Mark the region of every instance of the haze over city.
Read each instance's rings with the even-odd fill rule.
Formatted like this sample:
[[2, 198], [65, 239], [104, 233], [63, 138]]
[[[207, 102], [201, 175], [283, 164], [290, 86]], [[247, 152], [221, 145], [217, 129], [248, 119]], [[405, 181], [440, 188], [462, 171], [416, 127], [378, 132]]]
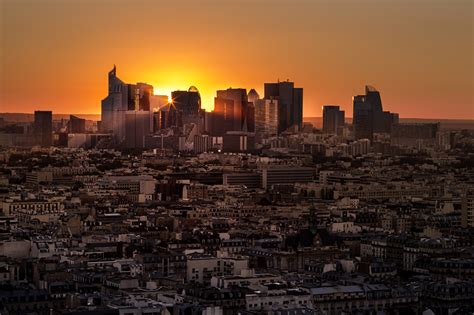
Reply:
[[322, 116], [321, 107], [326, 104], [338, 104], [352, 118], [352, 96], [362, 93], [364, 85], [369, 84], [383, 92], [384, 109], [400, 113], [401, 117], [474, 119], [473, 2], [468, 0], [444, 1], [271, 1], [142, 1], [65, 1], [1, 0], [0, 5], [0, 112], [32, 112], [36, 109], [46, 109], [58, 113], [100, 114], [100, 102], [107, 93], [107, 73], [114, 64], [120, 65], [120, 78], [128, 82], [145, 82], [154, 86], [155, 94], [170, 95], [171, 91], [197, 86], [202, 98], [202, 107], [209, 111], [213, 109], [216, 90], [241, 87], [249, 90], [253, 88], [263, 95], [263, 82], [292, 80], [304, 89], [304, 116]]

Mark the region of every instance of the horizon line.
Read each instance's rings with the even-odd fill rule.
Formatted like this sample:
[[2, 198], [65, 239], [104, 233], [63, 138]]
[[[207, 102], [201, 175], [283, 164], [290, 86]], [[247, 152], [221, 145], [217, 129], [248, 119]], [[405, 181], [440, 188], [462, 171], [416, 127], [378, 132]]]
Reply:
[[[474, 117], [472, 118], [436, 118], [414, 117], [401, 117], [398, 119], [416, 119], [437, 120], [463, 120], [474, 121]], [[51, 114], [56, 115], [92, 115], [99, 116], [102, 114], [100, 113], [54, 113], [54, 112]], [[29, 114], [34, 115], [34, 112], [0, 112], [0, 115], [5, 114], [25, 114], [25, 115]], [[303, 116], [303, 119], [317, 118], [321, 118], [324, 116]], [[346, 119], [351, 119], [354, 117], [346, 117]], [[37, 110], [42, 110], [47, 111], [47, 109], [39, 109]]]

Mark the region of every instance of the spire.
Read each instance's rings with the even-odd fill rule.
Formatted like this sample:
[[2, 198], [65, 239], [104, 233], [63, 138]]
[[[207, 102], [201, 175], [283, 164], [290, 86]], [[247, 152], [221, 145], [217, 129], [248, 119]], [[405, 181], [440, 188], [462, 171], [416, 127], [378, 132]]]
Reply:
[[116, 66], [115, 63], [113, 69], [109, 72], [109, 76], [116, 76]]

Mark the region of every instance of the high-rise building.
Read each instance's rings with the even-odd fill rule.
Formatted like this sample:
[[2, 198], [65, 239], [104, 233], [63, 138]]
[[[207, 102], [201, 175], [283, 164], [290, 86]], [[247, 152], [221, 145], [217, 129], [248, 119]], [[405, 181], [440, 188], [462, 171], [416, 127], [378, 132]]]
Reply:
[[256, 135], [264, 137], [273, 136], [278, 135], [278, 100], [274, 99], [258, 99], [255, 104], [255, 129]]
[[201, 108], [201, 99], [200, 94], [196, 87], [192, 86], [186, 91], [173, 91], [171, 95], [173, 103], [177, 110], [182, 112], [184, 117], [192, 115], [197, 116]]
[[362, 95], [358, 95], [353, 97], [353, 127], [354, 135], [356, 139], [368, 139], [373, 141], [374, 126], [373, 125], [373, 111], [370, 103], [366, 101], [366, 97]]
[[264, 99], [277, 99], [279, 108], [278, 113], [279, 118], [278, 131], [280, 133], [295, 125], [301, 129], [303, 122], [303, 88], [295, 88], [293, 82], [285, 81], [287, 82], [267, 83], [264, 84]]
[[254, 103], [249, 102], [247, 105], [246, 114], [246, 118], [244, 124], [243, 130], [249, 132], [255, 132], [255, 108]]
[[228, 131], [232, 131], [234, 127], [234, 101], [230, 99], [215, 97], [214, 102], [214, 110], [209, 120], [209, 130], [212, 135], [216, 136], [220, 136], [224, 135]]
[[38, 144], [42, 146], [47, 147], [52, 145], [52, 111], [34, 111], [34, 131], [36, 139]]
[[101, 123], [101, 132], [108, 133], [112, 133], [115, 141], [118, 145], [122, 144], [125, 139], [126, 131], [126, 111], [142, 111], [146, 112], [150, 115], [150, 111], [153, 93], [153, 87], [145, 83], [127, 84], [120, 80], [116, 74], [116, 66], [108, 73], [108, 82], [109, 86], [108, 91], [108, 96], [102, 100], [101, 107], [102, 120]]
[[160, 123], [159, 125], [160, 125], [159, 129], [163, 129], [175, 127], [183, 127], [182, 112], [177, 110], [174, 106], [173, 104], [168, 104], [168, 105], [164, 107], [158, 112], [160, 117], [159, 119]]
[[260, 99], [260, 97], [258, 93], [255, 89], [251, 89], [248, 93], [247, 98], [248, 96], [248, 102], [250, 102], [254, 104], [255, 104], [258, 99]]
[[135, 87], [136, 91], [138, 91], [138, 109], [135, 107], [136, 110], [146, 111], [150, 111], [151, 109], [151, 96], [153, 96], [153, 86], [145, 83], [137, 83]]
[[108, 96], [102, 100], [101, 109], [101, 131], [107, 133], [112, 133], [119, 143], [123, 138], [125, 131], [125, 111], [129, 110], [129, 87], [116, 76], [116, 66], [108, 73]]
[[387, 111], [383, 111], [383, 108], [380, 94], [374, 87], [366, 86], [365, 89], [365, 95], [353, 96], [353, 126], [355, 138], [358, 139], [366, 138], [373, 141], [373, 133], [390, 133], [393, 124], [398, 122], [398, 114], [394, 114]]
[[70, 118], [68, 124], [68, 129], [69, 133], [85, 133], [86, 120], [73, 115], [70, 115]]
[[344, 127], [345, 119], [345, 112], [340, 110], [340, 106], [330, 105], [325, 105], [323, 108], [323, 132], [327, 134], [342, 134], [342, 128]]
[[226, 90], [218, 90], [216, 100], [217, 98], [219, 102], [223, 102], [223, 100], [229, 100], [233, 101], [233, 118], [232, 131], [244, 131], [244, 125], [246, 124], [247, 112], [248, 100], [247, 96], [246, 89], [238, 88], [230, 88]]

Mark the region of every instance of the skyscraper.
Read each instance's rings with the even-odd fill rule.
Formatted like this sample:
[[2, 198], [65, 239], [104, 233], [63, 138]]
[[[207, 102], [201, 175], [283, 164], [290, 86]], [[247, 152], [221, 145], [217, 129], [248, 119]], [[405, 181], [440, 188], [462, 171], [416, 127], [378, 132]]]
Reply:
[[254, 104], [255, 104], [255, 103], [260, 97], [258, 93], [255, 89], [251, 89], [248, 93], [247, 98], [248, 96], [248, 102], [250, 102]]
[[42, 146], [47, 147], [52, 145], [52, 111], [34, 111], [34, 131], [36, 139], [38, 144]]
[[278, 113], [279, 118], [278, 131], [280, 133], [295, 125], [299, 128], [302, 128], [303, 118], [303, 88], [295, 88], [293, 82], [285, 81], [286, 82], [268, 83], [264, 83], [264, 99], [277, 99], [279, 108]]
[[210, 125], [209, 130], [211, 134], [216, 136], [220, 136], [224, 135], [228, 131], [232, 131], [234, 127], [234, 101], [230, 99], [215, 97], [214, 102], [214, 110], [212, 113], [209, 124]]
[[164, 107], [158, 112], [160, 116], [160, 129], [163, 129], [175, 127], [183, 127], [182, 112], [178, 111], [174, 105], [175, 104], [171, 104], [171, 103]]
[[393, 124], [398, 122], [398, 114], [391, 113], [388, 111], [383, 111], [383, 108], [380, 94], [374, 87], [366, 86], [365, 89], [365, 95], [353, 96], [353, 124], [354, 134], [356, 139], [366, 138], [372, 141], [374, 133], [389, 133]]
[[118, 142], [122, 141], [125, 131], [125, 111], [129, 110], [129, 87], [116, 76], [116, 68], [114, 64], [114, 68], [108, 73], [108, 96], [102, 100], [101, 109], [101, 132], [112, 133]]
[[171, 95], [172, 97], [172, 101], [177, 110], [182, 112], [184, 117], [192, 115], [197, 116], [201, 108], [201, 99], [200, 94], [196, 87], [192, 86], [186, 91], [173, 91]]
[[108, 82], [109, 86], [108, 91], [108, 96], [102, 100], [101, 109], [102, 117], [101, 128], [101, 132], [112, 133], [115, 141], [119, 145], [124, 142], [126, 133], [126, 111], [146, 111], [152, 120], [150, 113], [151, 103], [151, 98], [153, 94], [153, 87], [145, 83], [127, 84], [120, 80], [116, 74], [116, 66], [108, 73]]
[[323, 108], [323, 132], [327, 134], [341, 134], [341, 129], [344, 125], [345, 121], [345, 112], [340, 110], [340, 106], [330, 105], [324, 105]]
[[222, 102], [222, 100], [233, 100], [233, 118], [232, 131], [243, 131], [244, 126], [247, 115], [248, 98], [247, 97], [246, 89], [240, 88], [231, 88], [224, 90], [218, 90], [216, 99], [219, 99], [218, 102]]
[[354, 135], [356, 139], [363, 139], [365, 138], [373, 141], [374, 126], [373, 121], [374, 121], [373, 114], [373, 110], [370, 103], [366, 101], [366, 96], [364, 95], [353, 96], [353, 129]]
[[153, 94], [153, 86], [145, 83], [137, 83], [134, 90], [138, 91], [138, 99], [139, 97], [138, 105], [138, 110], [146, 111], [150, 111], [151, 107], [151, 97]]
[[274, 99], [258, 99], [255, 104], [255, 129], [256, 135], [261, 136], [274, 136], [278, 134], [278, 100]]

